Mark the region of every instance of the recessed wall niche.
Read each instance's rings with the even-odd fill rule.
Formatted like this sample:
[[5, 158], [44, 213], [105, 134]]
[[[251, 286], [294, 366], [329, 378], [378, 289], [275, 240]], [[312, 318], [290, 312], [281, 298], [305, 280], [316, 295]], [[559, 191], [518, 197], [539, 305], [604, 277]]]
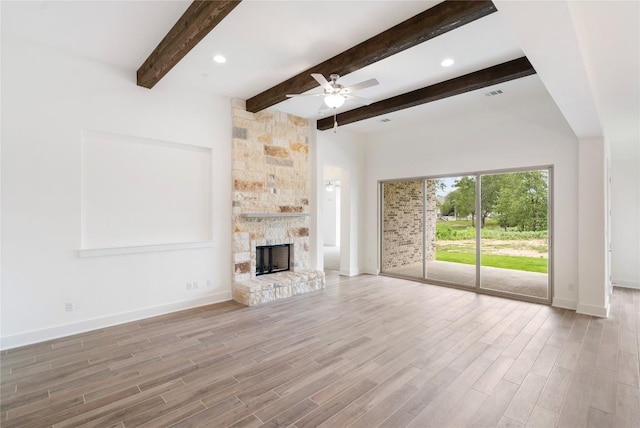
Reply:
[[104, 133], [84, 131], [82, 136], [81, 249], [109, 248], [207, 241], [212, 239], [211, 214], [212, 210], [211, 149], [192, 145]]

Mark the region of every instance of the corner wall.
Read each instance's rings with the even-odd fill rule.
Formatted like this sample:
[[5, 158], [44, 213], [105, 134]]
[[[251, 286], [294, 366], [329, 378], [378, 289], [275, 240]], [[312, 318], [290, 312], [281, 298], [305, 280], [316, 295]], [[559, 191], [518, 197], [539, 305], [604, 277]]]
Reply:
[[609, 299], [611, 291], [610, 282], [610, 273], [607, 261], [609, 242], [607, 194], [608, 190], [608, 170], [607, 165], [609, 160], [608, 147], [603, 137], [579, 139], [579, 189], [578, 246], [579, 298], [577, 308], [577, 313], [606, 317], [609, 312]]
[[611, 273], [613, 285], [640, 289], [640, 237], [640, 141], [618, 142], [613, 141], [611, 145], [611, 239], [612, 260]]
[[[1, 347], [8, 348], [231, 298], [231, 274], [230, 269], [231, 225], [231, 100], [199, 92], [165, 90], [161, 83], [151, 91], [135, 85], [135, 70], [124, 70], [2, 34], [2, 198]], [[212, 242], [203, 247], [86, 258], [79, 258], [78, 251], [81, 247], [81, 198], [82, 192], [81, 137], [84, 130], [208, 148], [212, 151]], [[186, 283], [199, 283], [198, 289], [187, 290]], [[72, 313], [65, 310], [67, 301], [75, 304]]]

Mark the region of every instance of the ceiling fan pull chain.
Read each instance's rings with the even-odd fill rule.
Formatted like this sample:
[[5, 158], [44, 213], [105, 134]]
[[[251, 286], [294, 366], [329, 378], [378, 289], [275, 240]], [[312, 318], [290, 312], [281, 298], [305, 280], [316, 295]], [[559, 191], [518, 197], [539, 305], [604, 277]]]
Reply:
[[334, 123], [333, 132], [336, 133], [337, 133], [337, 128], [338, 126], [336, 114], [336, 109], [334, 109]]

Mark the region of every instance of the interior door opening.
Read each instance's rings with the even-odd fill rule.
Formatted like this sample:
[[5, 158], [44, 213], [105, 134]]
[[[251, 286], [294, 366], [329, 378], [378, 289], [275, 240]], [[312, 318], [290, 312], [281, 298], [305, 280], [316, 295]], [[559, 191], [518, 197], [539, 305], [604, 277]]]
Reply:
[[324, 268], [328, 270], [340, 271], [341, 246], [340, 245], [341, 234], [340, 227], [341, 219], [340, 215], [341, 183], [341, 179], [334, 179], [324, 181], [324, 190], [323, 195], [324, 199], [322, 220], [323, 224], [324, 244]]
[[320, 237], [323, 244], [322, 250], [323, 266], [325, 270], [338, 272], [343, 275], [349, 275], [351, 262], [350, 246], [350, 219], [349, 212], [350, 208], [349, 173], [347, 169], [340, 166], [324, 165], [322, 173], [322, 182], [320, 199], [322, 214], [319, 220], [322, 232]]

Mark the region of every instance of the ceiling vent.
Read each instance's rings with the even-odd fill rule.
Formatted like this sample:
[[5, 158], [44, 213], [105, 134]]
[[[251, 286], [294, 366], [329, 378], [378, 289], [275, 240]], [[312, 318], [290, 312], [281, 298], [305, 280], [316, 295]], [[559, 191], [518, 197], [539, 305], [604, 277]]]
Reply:
[[497, 90], [491, 91], [487, 93], [485, 93], [485, 96], [489, 97], [498, 95], [503, 94], [503, 91], [499, 89]]
[[391, 120], [392, 119], [384, 118], [379, 121], [382, 123], [390, 122]]

